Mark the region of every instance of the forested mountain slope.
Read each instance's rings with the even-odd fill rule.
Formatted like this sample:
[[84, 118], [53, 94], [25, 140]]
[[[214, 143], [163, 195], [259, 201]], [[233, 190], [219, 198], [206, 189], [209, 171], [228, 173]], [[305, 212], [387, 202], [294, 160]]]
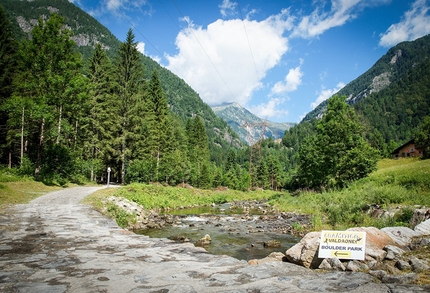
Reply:
[[[337, 93], [337, 95], [346, 96], [349, 103], [354, 104], [365, 98], [374, 99], [376, 94], [386, 88], [393, 87], [397, 88], [397, 92], [402, 92], [406, 84], [401, 82], [408, 76], [418, 67], [430, 57], [430, 34], [414, 41], [400, 43], [388, 50], [386, 54], [379, 59], [370, 69], [348, 84]], [[312, 111], [306, 115], [303, 121], [309, 121], [313, 118], [321, 117], [327, 107], [328, 99], [319, 105]], [[403, 86], [399, 87], [400, 83]]]
[[[65, 18], [67, 27], [73, 31], [73, 40], [77, 43], [79, 52], [83, 55], [85, 60], [90, 57], [96, 44], [100, 42], [110, 58], [114, 58], [119, 47], [120, 42], [110, 31], [91, 16], [67, 0], [40, 0], [34, 1], [0, 0], [0, 3], [11, 16], [11, 21], [17, 34], [22, 38], [27, 38], [39, 18], [47, 19], [52, 12], [57, 13]], [[203, 119], [206, 128], [212, 160], [218, 162], [225, 159], [230, 147], [239, 147], [243, 145], [235, 132], [221, 118], [217, 117], [209, 106], [202, 101], [198, 94], [187, 84], [183, 80], [172, 73], [147, 56], [143, 56], [144, 72], [146, 79], [150, 79], [153, 71], [157, 69], [161, 83], [171, 110], [179, 116], [185, 124], [186, 119], [198, 115]]]
[[[219, 118], [220, 117], [238, 134], [242, 141], [250, 145], [256, 142], [261, 138], [271, 138], [275, 140], [282, 138], [286, 130], [287, 130], [296, 124], [288, 122], [278, 123], [261, 119], [236, 103], [230, 103], [225, 105], [215, 106], [211, 108]], [[264, 129], [264, 135], [262, 134]]]
[[[348, 102], [357, 111], [366, 127], [366, 136], [373, 146], [379, 149], [382, 154], [389, 155], [395, 145], [412, 138], [414, 130], [422, 121], [425, 116], [430, 114], [430, 34], [414, 41], [400, 43], [392, 48], [383, 56], [366, 72], [340, 90], [337, 95], [346, 97]], [[284, 145], [297, 149], [301, 142], [312, 130], [315, 125], [315, 119], [321, 118], [327, 108], [328, 100], [326, 100], [306, 116], [300, 124], [286, 132], [283, 141]]]

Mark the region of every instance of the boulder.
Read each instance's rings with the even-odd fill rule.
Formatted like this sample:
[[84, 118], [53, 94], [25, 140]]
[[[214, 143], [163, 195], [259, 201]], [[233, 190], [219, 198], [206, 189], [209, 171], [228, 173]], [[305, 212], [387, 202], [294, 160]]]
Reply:
[[424, 208], [420, 208], [422, 209], [416, 209], [409, 223], [411, 227], [415, 227], [421, 223], [429, 219], [430, 215], [430, 209]]
[[310, 232], [303, 237], [300, 242], [295, 245], [286, 251], [286, 257], [289, 262], [303, 266], [307, 268], [314, 268], [312, 269], [318, 268], [321, 263], [323, 259], [318, 259], [318, 252], [321, 232]]
[[406, 270], [410, 270], [411, 269], [411, 265], [407, 262], [403, 260], [399, 260], [395, 263], [395, 267], [402, 271]]
[[366, 232], [366, 257], [369, 256], [378, 261], [382, 261], [385, 257], [387, 252], [382, 249], [387, 245], [396, 245], [390, 236], [386, 233], [374, 227], [357, 227], [353, 228], [347, 229], [347, 231], [355, 231]]
[[391, 274], [387, 274], [380, 280], [384, 283], [389, 283], [404, 284], [408, 284], [414, 281], [418, 278], [418, 275], [415, 273], [410, 273], [406, 274], [397, 274], [393, 275]]
[[405, 253], [405, 250], [402, 249], [396, 246], [390, 245], [386, 245], [384, 248], [385, 251], [387, 251], [387, 257], [388, 255], [388, 254], [392, 254], [394, 256], [391, 258], [385, 257], [388, 259], [392, 259], [397, 258]]
[[282, 262], [286, 260], [285, 254], [284, 254], [280, 252], [273, 252], [266, 257], [262, 259], [256, 259], [250, 260], [249, 259], [248, 264], [252, 265], [256, 265], [271, 262]]
[[352, 260], [348, 262], [346, 268], [347, 271], [351, 271], [355, 272], [360, 271], [368, 271], [369, 269], [369, 267], [365, 264], [357, 260]]
[[430, 267], [426, 264], [420, 260], [415, 257], [413, 257], [409, 260], [409, 264], [410, 264], [413, 271], [418, 273], [426, 271], [430, 269]]
[[421, 223], [416, 226], [415, 226], [414, 230], [422, 235], [430, 235], [430, 219], [427, 220]]
[[211, 242], [211, 238], [209, 234], [206, 234], [205, 236], [201, 238], [197, 241], [196, 246], [206, 246], [210, 244]]
[[387, 228], [383, 228], [380, 230], [388, 234], [393, 240], [396, 244], [396, 245], [406, 249], [411, 241], [412, 238], [420, 236], [420, 233], [417, 232], [407, 227], [385, 227]]

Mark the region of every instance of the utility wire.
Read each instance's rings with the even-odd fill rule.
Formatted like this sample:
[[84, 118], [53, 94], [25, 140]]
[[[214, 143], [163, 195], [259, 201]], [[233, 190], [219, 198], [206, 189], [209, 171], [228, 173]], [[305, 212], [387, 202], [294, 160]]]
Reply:
[[256, 64], [252, 50], [249, 40], [249, 39], [246, 28], [244, 19], [243, 18], [242, 11], [238, 0], [237, 1], [237, 2], [239, 9], [240, 14], [244, 29], [248, 44], [248, 45], [252, 59], [255, 71], [257, 78], [258, 82], [260, 80], [258, 72], [256, 65]]
[[[147, 43], [153, 47], [158, 53], [161, 56], [163, 56], [163, 54], [147, 39], [133, 24], [119, 9], [116, 5], [113, 4], [111, 0], [108, 0], [108, 1], [118, 12], [131, 26], [131, 27], [143, 37]], [[189, 84], [186, 80], [181, 71], [177, 69], [174, 65], [171, 65], [178, 73], [183, 80], [188, 84]]]
[[[213, 62], [208, 54], [199, 40], [195, 34], [193, 30], [191, 30], [191, 31], [193, 35], [196, 39], [202, 49], [206, 55], [208, 59], [223, 82], [226, 87], [227, 88], [234, 99], [235, 100], [236, 100], [235, 96], [231, 90], [228, 86], [224, 79]], [[172, 0], [172, 1], [183, 18], [185, 18], [185, 17], [174, 0]]]
[[[169, 17], [172, 22], [176, 27], [178, 30], [179, 32], [181, 29], [174, 20], [172, 16], [169, 13], [163, 4], [161, 0], [158, 1], [165, 11], [166, 13]], [[220, 88], [220, 86], [217, 79], [215, 79], [212, 72], [210, 70], [209, 72], [213, 79], [217, 84]], [[187, 42], [189, 46], [193, 51], [195, 54], [195, 51], [192, 45], [187, 41]], [[196, 54], [195, 55], [196, 57], [197, 55], [201, 63], [203, 63], [203, 61], [200, 57], [200, 55]]]

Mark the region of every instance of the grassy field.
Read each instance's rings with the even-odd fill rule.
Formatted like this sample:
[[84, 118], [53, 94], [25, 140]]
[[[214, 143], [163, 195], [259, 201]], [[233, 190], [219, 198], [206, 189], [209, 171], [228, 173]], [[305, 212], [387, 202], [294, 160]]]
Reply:
[[2, 169], [0, 172], [0, 206], [6, 204], [18, 204], [27, 203], [33, 199], [49, 192], [61, 189], [61, 187], [57, 186], [48, 186], [40, 182], [37, 182], [30, 178], [23, 177], [15, 175], [14, 173], [7, 169]]
[[[342, 229], [357, 226], [372, 226], [380, 228], [387, 226], [402, 225], [406, 226], [412, 214], [412, 210], [417, 206], [425, 206], [430, 207], [430, 160], [407, 159], [393, 160], [385, 159], [379, 162], [378, 169], [368, 177], [354, 183], [348, 188], [341, 190], [319, 193], [307, 191], [300, 192], [296, 197], [285, 193], [282, 197], [270, 200], [272, 204], [283, 211], [295, 211], [313, 215], [315, 229], [331, 228]], [[373, 218], [364, 212], [372, 205], [377, 205], [384, 209], [393, 209], [397, 207], [401, 207], [393, 218]]]
[[[244, 192], [232, 190], [203, 190], [192, 188], [165, 187], [160, 185], [136, 184], [131, 184], [121, 188], [104, 189], [86, 198], [85, 202], [94, 205], [98, 210], [103, 210], [103, 198], [110, 196], [117, 196], [124, 197], [141, 205], [146, 209], [173, 209], [183, 207], [206, 205], [214, 203], [222, 203], [240, 200], [253, 200], [268, 199], [270, 204], [282, 211], [303, 213], [313, 215], [313, 229], [317, 230], [326, 229], [343, 229], [356, 226], [372, 226], [380, 228], [387, 226], [402, 225], [407, 226], [413, 210], [416, 206], [425, 206], [430, 207], [430, 160], [408, 159], [391, 160], [385, 159], [379, 162], [378, 169], [368, 177], [353, 183], [350, 187], [340, 190], [322, 192], [302, 191], [293, 195], [287, 192], [261, 191], [263, 190]], [[61, 188], [57, 186], [47, 186], [29, 179], [19, 178], [1, 169], [0, 176], [0, 204], [24, 203], [36, 197], [51, 191]], [[365, 212], [371, 207], [377, 205], [382, 209], [393, 209], [397, 207], [401, 207], [392, 218], [373, 218]]]

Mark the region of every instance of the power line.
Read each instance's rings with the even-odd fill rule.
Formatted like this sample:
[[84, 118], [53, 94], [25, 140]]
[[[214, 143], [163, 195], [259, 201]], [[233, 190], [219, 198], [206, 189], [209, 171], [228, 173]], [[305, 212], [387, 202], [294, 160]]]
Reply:
[[243, 18], [242, 11], [238, 0], [237, 1], [237, 2], [239, 9], [240, 14], [244, 29], [248, 45], [252, 59], [253, 63], [257, 78], [258, 82], [260, 80], [257, 69], [256, 64], [252, 50], [249, 40], [249, 39], [246, 28], [244, 19]]
[[[172, 22], [176, 27], [178, 30], [179, 32], [181, 29], [176, 23], [173, 18], [169, 13], [163, 4], [161, 0], [158, 1], [165, 11], [168, 16]], [[215, 79], [211, 71], [209, 71], [209, 73], [213, 78], [213, 80], [218, 84], [216, 85], [220, 86], [217, 79]], [[187, 41], [187, 42], [190, 48], [195, 52], [195, 51], [192, 45]], [[199, 60], [203, 63], [203, 61], [200, 57], [200, 55], [196, 54], [194, 55], [198, 56]]]
[[[131, 26], [132, 28], [142, 36], [149, 45], [150, 45], [157, 51], [160, 56], [163, 56], [163, 54], [147, 39], [133, 24], [119, 9], [118, 7], [113, 4], [111, 0], [108, 0], [108, 1], [118, 12]], [[171, 65], [178, 73], [181, 77], [182, 79], [188, 83], [183, 75], [180, 70], [179, 70], [173, 65]]]
[[[226, 87], [227, 88], [234, 99], [235, 100], [236, 100], [235, 96], [231, 90], [228, 86], [224, 79], [213, 62], [208, 54], [199, 40], [195, 34], [193, 30], [191, 30], [192, 33], [195, 38], [206, 55], [208, 59], [221, 79]], [[172, 0], [172, 1], [183, 18], [185, 18], [185, 17], [174, 0]]]

